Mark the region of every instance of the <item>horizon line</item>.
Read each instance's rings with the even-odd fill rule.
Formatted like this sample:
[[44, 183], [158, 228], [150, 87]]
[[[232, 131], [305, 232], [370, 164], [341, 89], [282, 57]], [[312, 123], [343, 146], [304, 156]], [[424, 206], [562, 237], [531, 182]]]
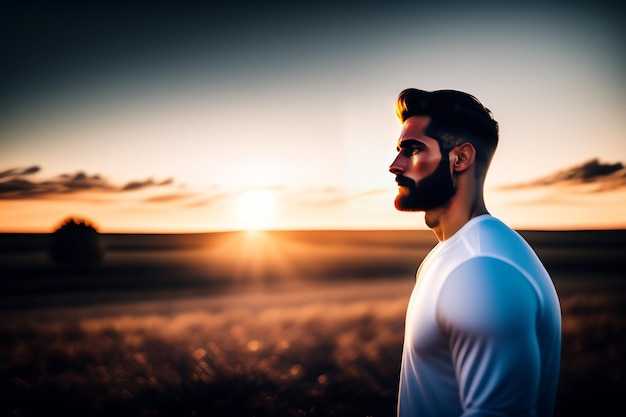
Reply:
[[[154, 230], [149, 231], [145, 230], [121, 230], [99, 231], [97, 227], [96, 230], [100, 235], [196, 235], [230, 233], [248, 233], [253, 234], [289, 232], [400, 232], [432, 232], [432, 230], [424, 226], [425, 227], [407, 228], [382, 227], [358, 228], [352, 227], [340, 228], [336, 227], [296, 228], [239, 229], [220, 229], [196, 231]], [[615, 227], [557, 227], [553, 228], [531, 227], [510, 227], [514, 230], [520, 232], [587, 232], [610, 231], [621, 231], [626, 232], [626, 225], [619, 225]], [[0, 230], [0, 235], [41, 235], [52, 234], [56, 230], [42, 231], [23, 231]]]

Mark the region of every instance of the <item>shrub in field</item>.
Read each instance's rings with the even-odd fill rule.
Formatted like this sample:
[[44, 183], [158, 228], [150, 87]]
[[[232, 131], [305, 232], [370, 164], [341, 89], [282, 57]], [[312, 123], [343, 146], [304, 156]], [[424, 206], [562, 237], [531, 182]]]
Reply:
[[78, 218], [69, 217], [55, 231], [51, 237], [49, 252], [50, 257], [55, 263], [66, 266], [92, 266], [97, 264], [103, 259], [104, 253], [104, 249], [99, 234], [94, 226], [86, 220]]

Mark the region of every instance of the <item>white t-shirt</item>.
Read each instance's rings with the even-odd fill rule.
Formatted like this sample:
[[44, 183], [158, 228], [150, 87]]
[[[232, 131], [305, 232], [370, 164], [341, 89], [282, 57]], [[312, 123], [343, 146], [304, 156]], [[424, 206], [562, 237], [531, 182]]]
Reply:
[[436, 245], [422, 263], [417, 273], [417, 280], [408, 305], [407, 312], [398, 404], [398, 417], [496, 416], [544, 417], [552, 416], [560, 366], [561, 324], [560, 306], [552, 281], [533, 250], [520, 235], [492, 216], [483, 215], [472, 219], [449, 239]]

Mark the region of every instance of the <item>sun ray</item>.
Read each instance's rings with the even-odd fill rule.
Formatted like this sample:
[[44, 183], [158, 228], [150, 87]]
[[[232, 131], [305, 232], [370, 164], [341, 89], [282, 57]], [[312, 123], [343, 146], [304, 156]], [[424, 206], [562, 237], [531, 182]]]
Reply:
[[294, 281], [301, 277], [297, 266], [292, 260], [293, 250], [290, 244], [291, 242], [272, 233], [259, 230], [250, 230], [233, 233], [219, 248], [220, 258], [228, 264], [230, 273], [235, 281], [242, 283], [254, 283], [263, 284]]

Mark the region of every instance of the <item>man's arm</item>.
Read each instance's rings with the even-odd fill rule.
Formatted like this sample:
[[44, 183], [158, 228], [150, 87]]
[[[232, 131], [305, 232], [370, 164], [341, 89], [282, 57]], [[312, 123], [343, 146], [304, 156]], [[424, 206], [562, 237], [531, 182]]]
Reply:
[[540, 376], [540, 364], [539, 349], [535, 329], [539, 306], [538, 295], [528, 279], [515, 267], [501, 260], [487, 257], [481, 257], [469, 260], [453, 271], [442, 288], [437, 304], [437, 318], [439, 326], [449, 339], [449, 344], [459, 386], [459, 393], [465, 416], [534, 416]]

